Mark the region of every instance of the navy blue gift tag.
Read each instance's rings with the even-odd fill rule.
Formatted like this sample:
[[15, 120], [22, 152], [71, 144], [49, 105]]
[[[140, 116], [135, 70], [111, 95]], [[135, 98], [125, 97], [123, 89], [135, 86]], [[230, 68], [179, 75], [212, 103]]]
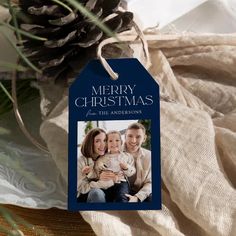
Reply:
[[99, 60], [93, 60], [88, 64], [76, 79], [69, 89], [69, 178], [68, 208], [72, 211], [85, 210], [152, 210], [161, 209], [160, 134], [159, 86], [137, 59], [111, 59], [107, 62], [119, 76], [117, 80], [112, 80]]

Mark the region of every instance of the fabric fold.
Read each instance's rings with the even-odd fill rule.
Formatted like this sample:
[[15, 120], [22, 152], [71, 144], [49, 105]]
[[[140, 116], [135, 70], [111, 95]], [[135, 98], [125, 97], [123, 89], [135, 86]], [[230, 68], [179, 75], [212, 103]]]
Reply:
[[[152, 65], [149, 70], [150, 73], [159, 84], [161, 94], [169, 99], [161, 101], [161, 173], [163, 184], [162, 189], [163, 207], [161, 211], [134, 211], [124, 212], [112, 211], [108, 212], [98, 211], [81, 212], [82, 216], [91, 226], [97, 235], [135, 235], [194, 236], [236, 236], [236, 192], [235, 188], [236, 170], [235, 166], [236, 144], [236, 99], [235, 95], [236, 89], [236, 53], [236, 34], [217, 35], [217, 34], [198, 35], [192, 34], [173, 35], [172, 40], [161, 40], [154, 42], [149, 42], [149, 47]], [[55, 162], [65, 179], [67, 175], [66, 163], [68, 159], [67, 155], [68, 129], [67, 97], [65, 97], [50, 114], [41, 125], [41, 134], [46, 142]]]

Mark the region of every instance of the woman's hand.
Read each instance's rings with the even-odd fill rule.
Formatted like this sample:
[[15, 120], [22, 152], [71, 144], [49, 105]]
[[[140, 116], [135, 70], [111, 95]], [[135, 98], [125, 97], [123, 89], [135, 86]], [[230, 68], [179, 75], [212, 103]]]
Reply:
[[87, 174], [91, 171], [91, 167], [90, 166], [86, 166], [82, 168], [82, 173], [83, 175]]
[[125, 194], [125, 196], [129, 198], [129, 202], [138, 202], [138, 198], [135, 196], [133, 196], [129, 194]]
[[106, 181], [111, 180], [115, 181], [116, 175], [114, 172], [110, 171], [102, 171], [99, 177], [99, 180], [103, 180]]

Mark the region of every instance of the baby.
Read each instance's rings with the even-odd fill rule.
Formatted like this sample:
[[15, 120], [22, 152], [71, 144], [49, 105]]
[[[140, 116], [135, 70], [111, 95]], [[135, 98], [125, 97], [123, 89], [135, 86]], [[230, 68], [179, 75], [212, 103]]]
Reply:
[[135, 174], [136, 170], [134, 166], [134, 160], [131, 154], [121, 151], [122, 147], [122, 142], [121, 135], [119, 131], [111, 131], [107, 133], [107, 137], [108, 153], [103, 156], [99, 157], [95, 164], [94, 170], [98, 177], [98, 179], [102, 171], [111, 171], [116, 174], [117, 177], [115, 181], [111, 180], [105, 180], [91, 181], [89, 185], [93, 188], [109, 189], [113, 188], [114, 201], [119, 202], [128, 202], [128, 198], [124, 195], [129, 193], [129, 185], [126, 177], [130, 177]]

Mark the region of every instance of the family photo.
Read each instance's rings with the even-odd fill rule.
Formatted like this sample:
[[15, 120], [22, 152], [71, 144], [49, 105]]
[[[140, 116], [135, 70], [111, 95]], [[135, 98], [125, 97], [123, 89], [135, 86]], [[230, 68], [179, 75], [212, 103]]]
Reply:
[[[150, 132], [151, 120], [140, 120], [138, 121], [108, 121], [96, 122], [88, 121], [84, 127], [78, 125], [78, 134], [80, 134], [78, 148], [77, 171], [77, 202], [95, 203], [116, 202], [152, 202], [152, 184], [151, 161], [151, 137]], [[84, 133], [82, 136], [80, 128], [83, 129]]]

